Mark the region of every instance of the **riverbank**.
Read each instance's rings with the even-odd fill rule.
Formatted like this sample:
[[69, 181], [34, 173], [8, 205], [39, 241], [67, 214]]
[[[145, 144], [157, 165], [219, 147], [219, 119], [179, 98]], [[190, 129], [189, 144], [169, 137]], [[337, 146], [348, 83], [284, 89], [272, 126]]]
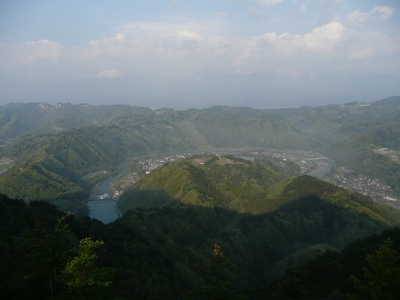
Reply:
[[[97, 219], [104, 223], [109, 223], [114, 221], [120, 217], [122, 217], [122, 214], [118, 208], [116, 200], [110, 200], [109, 202], [93, 203], [88, 203], [89, 209], [89, 217]], [[111, 184], [117, 180], [121, 177], [128, 173], [127, 165], [128, 161], [122, 161], [118, 166], [119, 170], [118, 174], [102, 182], [93, 189], [90, 195], [92, 197], [97, 197], [102, 195], [111, 199], [111, 192], [110, 188]]]

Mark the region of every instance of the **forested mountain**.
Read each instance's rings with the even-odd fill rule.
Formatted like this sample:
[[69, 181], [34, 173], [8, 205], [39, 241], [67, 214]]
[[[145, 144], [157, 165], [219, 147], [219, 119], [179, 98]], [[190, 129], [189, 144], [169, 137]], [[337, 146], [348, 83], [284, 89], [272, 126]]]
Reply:
[[[398, 259], [392, 249], [399, 250], [398, 229], [392, 229], [364, 241], [352, 242], [400, 225], [400, 211], [373, 201], [369, 198], [310, 176], [299, 176], [299, 166], [290, 161], [274, 161], [264, 158], [240, 158], [230, 155], [203, 154], [165, 165], [153, 171], [126, 189], [118, 201], [123, 216], [108, 225], [87, 217], [87, 207], [82, 201], [96, 184], [118, 172], [117, 165], [123, 161], [159, 154], [189, 152], [256, 151], [267, 148], [318, 151], [335, 159], [335, 169], [345, 167], [353, 172], [377, 177], [393, 187], [394, 192], [398, 187], [398, 169], [400, 96], [369, 104], [351, 103], [339, 106], [305, 107], [297, 109], [257, 110], [248, 108], [216, 107], [183, 111], [119, 106], [16, 104], [0, 107], [1, 135], [5, 144], [1, 152], [6, 170], [0, 177], [0, 199], [0, 290], [8, 298], [45, 299], [158, 299], [162, 298], [191, 299], [319, 299], [327, 297], [338, 288], [343, 293], [362, 296], [363, 291], [378, 288], [370, 282], [361, 283], [367, 255], [371, 255], [369, 261], [383, 263], [373, 253], [377, 249], [391, 255], [390, 270], [399, 273]], [[71, 214], [61, 212], [46, 202], [52, 202]], [[396, 293], [395, 287], [388, 295]]]
[[212, 116], [201, 111], [188, 112], [189, 116], [178, 112], [168, 113], [165, 118], [157, 121], [151, 121], [152, 117], [118, 116], [110, 123], [114, 125], [87, 126], [77, 129], [71, 129], [56, 133], [43, 135], [33, 134], [22, 137], [2, 151], [2, 156], [11, 158], [15, 160], [13, 167], [0, 176], [0, 185], [2, 192], [12, 197], [17, 197], [27, 199], [65, 200], [77, 198], [84, 199], [95, 184], [116, 171], [115, 166], [121, 161], [151, 154], [159, 154], [194, 151], [208, 151], [221, 147], [274, 147], [278, 148], [290, 146], [310, 148], [314, 140], [312, 136], [302, 133], [282, 119], [272, 120], [262, 117], [245, 117], [238, 118], [228, 114]]
[[149, 108], [133, 107], [126, 105], [98, 106], [83, 104], [73, 105], [69, 103], [65, 103], [54, 105], [43, 103], [14, 103], [9, 105], [0, 106], [0, 138], [5, 139], [14, 139], [30, 133], [36, 133], [43, 134], [60, 132], [69, 129], [93, 125], [101, 125], [111, 123], [115, 120], [121, 118], [133, 118], [138, 121], [147, 120], [157, 114]]
[[395, 190], [399, 190], [398, 163], [372, 151], [387, 146], [398, 152], [398, 122], [400, 110], [400, 97], [393, 97], [370, 104], [356, 103], [318, 107], [306, 107], [295, 109], [259, 110], [248, 108], [218, 107], [180, 111], [169, 109], [152, 110], [147, 108], [113, 105], [101, 106], [61, 104], [54, 106], [42, 103], [12, 104], [0, 107], [1, 133], [3, 141], [17, 140], [4, 148], [0, 155], [14, 161], [0, 177], [0, 190], [11, 197], [27, 199], [44, 199], [56, 202], [62, 209], [77, 212], [78, 202], [70, 207], [72, 199], [85, 199], [95, 184], [115, 173], [118, 162], [141, 156], [179, 152], [191, 152], [212, 151], [220, 149], [264, 149], [262, 148], [317, 150], [336, 160], [336, 166], [344, 165], [351, 167], [354, 171], [379, 178]]
[[0, 106], [0, 138], [8, 140], [32, 133], [56, 133], [68, 129], [94, 125], [98, 126], [115, 124], [128, 126], [139, 125], [149, 121], [166, 121], [183, 125], [191, 124], [191, 128], [208, 136], [209, 127], [222, 126], [221, 130], [234, 129], [232, 126], [239, 128], [245, 124], [253, 123], [255, 127], [262, 127], [276, 131], [280, 127], [278, 122], [275, 127], [268, 127], [265, 121], [274, 122], [286, 120], [291, 122], [293, 131], [298, 132], [304, 130], [313, 132], [320, 138], [327, 134], [330, 142], [335, 139], [346, 137], [352, 134], [397, 120], [400, 109], [400, 97], [393, 97], [370, 103], [362, 103], [354, 102], [341, 105], [329, 105], [317, 107], [306, 106], [299, 108], [265, 109], [254, 109], [242, 107], [238, 108], [232, 107], [213, 107], [206, 109], [175, 110], [171, 109], [159, 109], [153, 110], [143, 107], [133, 107], [126, 105], [106, 105], [96, 106], [85, 104], [74, 105], [67, 103], [61, 103], [53, 106], [45, 103], [17, 103]]
[[[137, 208], [129, 211], [121, 218], [107, 225], [87, 217], [77, 217], [57, 211], [55, 207], [43, 201], [27, 203], [0, 195], [0, 240], [2, 247], [0, 254], [0, 290], [2, 295], [9, 298], [48, 299], [172, 299], [257, 299], [267, 296], [272, 299], [305, 297], [309, 299], [318, 299], [326, 297], [338, 288], [343, 288], [352, 273], [359, 277], [366, 263], [359, 256], [365, 257], [380, 246], [382, 239], [365, 242], [368, 247], [345, 248], [352, 240], [379, 233], [394, 224], [398, 224], [399, 211], [374, 203], [368, 198], [345, 191], [315, 178], [306, 176], [291, 180], [279, 189], [273, 188], [275, 195], [280, 194], [281, 203], [270, 208], [269, 212], [256, 214], [243, 213], [219, 206], [217, 198], [207, 205], [177, 204], [171, 203], [150, 208]], [[312, 267], [306, 266], [301, 276], [292, 269], [309, 261]], [[328, 282], [324, 273], [341, 275]], [[250, 178], [256, 174], [250, 174], [256, 164], [248, 166]], [[398, 237], [398, 231], [391, 231], [390, 236]], [[314, 257], [325, 254], [312, 263]], [[344, 248], [342, 255], [336, 253]], [[287, 269], [287, 275], [281, 279]]]
[[168, 164], [156, 170], [125, 191], [119, 200], [119, 208], [124, 212], [134, 208], [167, 207], [183, 204], [196, 206], [225, 208], [243, 213], [258, 214], [270, 211], [279, 206], [273, 198], [277, 192], [273, 185], [282, 185], [281, 181], [287, 181], [288, 174], [278, 165], [268, 161], [254, 163], [231, 156], [220, 157], [216, 156], [198, 156], [173, 164]]
[[[354, 174], [363, 174], [374, 178], [378, 178], [385, 182], [390, 186], [398, 193], [400, 192], [400, 162], [398, 154], [400, 149], [400, 113], [398, 112], [396, 120], [388, 123], [384, 125], [376, 126], [370, 129], [357, 134], [343, 141], [325, 147], [322, 151], [327, 155], [336, 160], [338, 166], [345, 166], [354, 170]], [[388, 153], [382, 152], [378, 150], [386, 147]], [[392, 155], [389, 151], [393, 152]]]

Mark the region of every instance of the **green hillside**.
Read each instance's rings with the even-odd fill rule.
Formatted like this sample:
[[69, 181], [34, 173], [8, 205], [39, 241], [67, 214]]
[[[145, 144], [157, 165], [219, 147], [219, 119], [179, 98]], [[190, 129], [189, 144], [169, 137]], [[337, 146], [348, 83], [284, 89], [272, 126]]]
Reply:
[[[400, 121], [397, 120], [386, 125], [379, 126], [356, 135], [342, 142], [324, 148], [323, 153], [335, 159], [337, 166], [335, 167], [344, 166], [353, 169], [355, 173], [363, 174], [372, 178], [378, 178], [391, 187], [395, 192], [400, 193], [400, 161], [395, 157], [399, 157], [400, 151]], [[382, 148], [387, 148], [392, 152], [386, 155], [377, 151]]]
[[[156, 113], [148, 109], [132, 108], [122, 112], [123, 108], [111, 106], [110, 110], [117, 110], [115, 115], [110, 112], [101, 114], [111, 125], [95, 125], [61, 131], [57, 133], [40, 135], [34, 134], [24, 136], [2, 150], [1, 155], [15, 160], [14, 167], [0, 176], [0, 190], [11, 197], [17, 197], [27, 199], [50, 199], [69, 198], [79, 192], [81, 200], [84, 194], [87, 196], [90, 190], [95, 184], [116, 172], [115, 166], [122, 161], [141, 156], [189, 151], [210, 151], [220, 147], [283, 147], [290, 146], [296, 148], [310, 147], [314, 137], [305, 135], [282, 120], [271, 121], [262, 117], [244, 116], [238, 121], [235, 114], [213, 115], [213, 121], [208, 120], [202, 111], [182, 113], [161, 111], [157, 120], [155, 118]], [[54, 176], [53, 188], [43, 191], [47, 184], [52, 182]], [[32, 190], [40, 190], [41, 194], [32, 192]], [[84, 119], [82, 113], [76, 116]], [[41, 178], [44, 172], [47, 179]], [[57, 119], [58, 124], [63, 119]]]
[[178, 126], [190, 136], [196, 137], [196, 143], [213, 148], [224, 148], [257, 147], [309, 149], [321, 145], [317, 139], [289, 121], [277, 116], [268, 116], [265, 111], [246, 108], [218, 107], [212, 107], [212, 108], [200, 110], [194, 109], [186, 111], [173, 113], [166, 116], [166, 120]]
[[117, 120], [129, 118], [139, 122], [150, 119], [157, 114], [149, 108], [135, 107], [124, 105], [98, 106], [83, 104], [73, 105], [69, 103], [61, 103], [54, 106], [46, 103], [14, 103], [0, 106], [0, 138], [5, 140], [19, 138], [25, 135], [35, 133], [41, 134], [56, 133], [69, 129], [95, 125], [103, 125], [113, 123]]
[[378, 203], [374, 203], [370, 198], [349, 191], [310, 176], [292, 177], [277, 165], [270, 161], [252, 162], [230, 156], [198, 156], [175, 163], [168, 164], [156, 170], [129, 188], [119, 199], [119, 208], [124, 212], [134, 208], [168, 207], [187, 205], [213, 208], [217, 207], [254, 215], [272, 212], [281, 207], [296, 207], [295, 203], [301, 199], [318, 199], [332, 205], [347, 209], [359, 214], [388, 225], [394, 225], [400, 221], [395, 218], [397, 211]]
[[372, 103], [363, 103], [353, 102], [342, 105], [328, 105], [317, 107], [313, 107], [307, 106], [299, 108], [288, 108], [272, 110], [266, 110], [266, 114], [280, 117], [290, 121], [305, 131], [312, 133], [320, 139], [322, 139], [327, 143], [331, 143], [340, 141], [353, 135], [375, 127], [387, 124], [398, 120], [400, 111], [400, 96], [383, 99]]
[[277, 165], [269, 161], [261, 162], [252, 162], [230, 156], [219, 157], [215, 156], [199, 156], [194, 158], [171, 164], [166, 165], [148, 175], [135, 185], [126, 190], [119, 200], [119, 207], [123, 211], [139, 207], [166, 207], [175, 205], [177, 200], [182, 204], [209, 207], [219, 207], [245, 213], [258, 214], [267, 212], [277, 208], [273, 194], [267, 190], [288, 175]]
[[[284, 296], [272, 299], [298, 298], [290, 292], [295, 291], [309, 299], [324, 298], [348, 279], [348, 270], [355, 270], [358, 277], [365, 264], [359, 261], [367, 252], [352, 252], [358, 259], [336, 260], [337, 253], [355, 240], [380, 232], [399, 222], [400, 214], [398, 210], [374, 203], [369, 199], [308, 176], [279, 181], [283, 173], [272, 164], [248, 163], [237, 160], [229, 169], [215, 161], [202, 164], [182, 162], [159, 169], [159, 176], [145, 179], [147, 191], [141, 195], [159, 206], [146, 208], [139, 207], [125, 213], [123, 217], [107, 225], [87, 217], [78, 218], [58, 211], [46, 202], [25, 202], [0, 195], [0, 240], [1, 246], [0, 293], [10, 298], [51, 299], [55, 297], [62, 299], [166, 299], [222, 299], [249, 299], [271, 297], [271, 291]], [[234, 175], [238, 170], [247, 171], [246, 175], [239, 175], [240, 186], [231, 193], [237, 195], [246, 190], [246, 182], [252, 182], [275, 198], [275, 207], [268, 207], [265, 213], [244, 213], [225, 207], [217, 196], [212, 199], [207, 198], [209, 189], [214, 192], [225, 191], [221, 185], [210, 186], [219, 176]], [[176, 181], [180, 180], [179, 172], [188, 172], [192, 187], [204, 201], [194, 205], [169, 197], [178, 189], [172, 186], [170, 191], [160, 189], [162, 174], [167, 175], [169, 166], [176, 176]], [[317, 264], [318, 270], [327, 272], [325, 266], [330, 266], [328, 275], [333, 278], [329, 283], [321, 272], [290, 273], [290, 269], [311, 261], [320, 254], [329, 259], [333, 255], [335, 260]], [[367, 243], [358, 250], [371, 250], [373, 244]], [[289, 276], [281, 283], [279, 278], [287, 269]], [[251, 210], [255, 199], [250, 199], [245, 209]], [[293, 284], [300, 278], [299, 284], [290, 288], [284, 283]], [[345, 278], [334, 278], [333, 274], [344, 274]], [[175, 183], [171, 179], [165, 186]], [[265, 179], [258, 181], [257, 174]], [[219, 183], [226, 182], [221, 177]]]
[[[101, 106], [62, 104], [53, 106], [41, 103], [21, 104], [12, 104], [0, 107], [0, 134], [6, 146], [2, 148], [0, 156], [12, 160], [12, 167], [0, 176], [0, 191], [10, 196], [26, 199], [45, 199], [49, 201], [85, 198], [95, 184], [117, 172], [116, 167], [121, 161], [149, 155], [188, 152], [212, 152], [216, 150], [233, 151], [240, 149], [262, 149], [267, 148], [301, 150], [316, 150], [334, 159], [337, 167], [342, 166], [351, 168], [354, 172], [380, 179], [399, 193], [399, 162], [387, 156], [379, 154], [375, 151], [385, 146], [398, 155], [399, 149], [399, 125], [400, 97], [393, 97], [369, 104], [361, 103], [350, 103], [340, 106], [336, 105], [270, 110], [259, 110], [248, 108], [218, 107], [180, 111], [169, 109], [152, 110], [148, 108], [134, 107], [123, 105]], [[236, 210], [247, 209], [239, 197], [234, 200], [229, 192], [216, 188]], [[194, 202], [188, 198], [195, 193], [186, 189], [185, 201]], [[12, 143], [8, 143], [13, 138], [18, 138]]]

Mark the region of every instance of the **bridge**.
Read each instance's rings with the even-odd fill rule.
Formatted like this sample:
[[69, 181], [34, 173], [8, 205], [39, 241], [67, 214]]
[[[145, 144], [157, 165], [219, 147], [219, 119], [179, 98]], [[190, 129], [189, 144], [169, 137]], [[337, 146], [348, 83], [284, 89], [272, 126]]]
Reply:
[[91, 198], [86, 200], [87, 204], [91, 204], [106, 203], [111, 203], [116, 200], [109, 198]]

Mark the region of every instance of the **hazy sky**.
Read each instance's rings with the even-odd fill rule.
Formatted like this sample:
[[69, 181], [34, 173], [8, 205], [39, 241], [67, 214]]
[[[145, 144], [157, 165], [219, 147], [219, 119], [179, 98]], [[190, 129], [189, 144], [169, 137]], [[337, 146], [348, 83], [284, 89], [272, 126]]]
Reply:
[[41, 101], [53, 103], [62, 102], [102, 104], [124, 103], [147, 106], [201, 107], [220, 104], [268, 107], [269, 103], [280, 104], [317, 104], [324, 101], [342, 102], [353, 99], [370, 101], [400, 93], [400, 0], [195, 0], [191, 1], [169, 0], [128, 0], [124, 1], [78, 0], [1, 0], [0, 8], [0, 103]]

